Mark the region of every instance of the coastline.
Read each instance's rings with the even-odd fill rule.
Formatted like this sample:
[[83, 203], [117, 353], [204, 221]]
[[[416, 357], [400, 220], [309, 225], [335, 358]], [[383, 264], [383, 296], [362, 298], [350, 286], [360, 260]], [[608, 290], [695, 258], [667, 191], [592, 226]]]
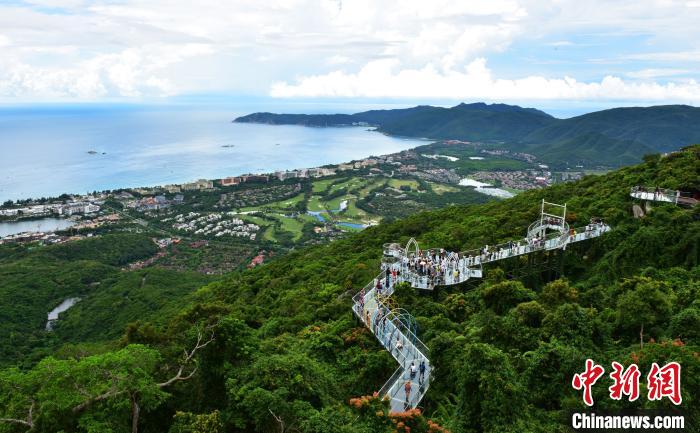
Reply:
[[[171, 185], [182, 185], [200, 180], [215, 181], [228, 177], [236, 177], [250, 175], [270, 175], [277, 171], [290, 171], [310, 169], [315, 167], [285, 167], [278, 170], [273, 169], [268, 171], [244, 172], [228, 172], [224, 175], [216, 177], [196, 178], [191, 177], [180, 180], [170, 180], [152, 184], [144, 184], [130, 183], [125, 180], [122, 184], [106, 189], [101, 190], [96, 192], [103, 193], [118, 191], [160, 188]], [[418, 147], [436, 142], [436, 140], [421, 138], [399, 136], [395, 136], [373, 129], [364, 129], [365, 132], [376, 133], [399, 140], [406, 141], [418, 141], [415, 146], [403, 150], [413, 150]], [[349, 164], [369, 158], [388, 155], [391, 153], [383, 153], [381, 154], [366, 154], [358, 158], [350, 160], [333, 161], [316, 167], [318, 168], [326, 168], [345, 164]], [[305, 128], [336, 129], [340, 129], [361, 128], [353, 125], [344, 126], [322, 126], [312, 127], [301, 125], [296, 125]], [[54, 196], [42, 196], [49, 201], [56, 200], [62, 195], [85, 195], [76, 191], [74, 192], [64, 191]], [[19, 218], [15, 220], [3, 220], [0, 215], [0, 222], [24, 221], [32, 217], [23, 218]], [[34, 201], [39, 199], [34, 197], [25, 197], [14, 201]], [[287, 125], [263, 124], [258, 124], [272, 127], [277, 126], [289, 126]], [[0, 203], [0, 209], [8, 208], [2, 203]], [[36, 219], [45, 218], [43, 217], [36, 217]]]
[[[131, 122], [125, 140], [118, 139], [111, 120], [96, 119], [95, 133], [82, 139], [87, 144], [75, 145], [21, 137], [23, 145], [9, 153], [0, 167], [4, 174], [0, 180], [0, 203], [10, 200], [36, 200], [42, 197], [54, 198], [62, 194], [83, 194], [87, 192], [149, 187], [167, 184], [185, 183], [200, 178], [215, 179], [244, 174], [288, 170], [298, 167], [325, 166], [404, 150], [424, 144], [428, 141], [404, 137], [395, 137], [362, 127], [346, 127], [310, 128], [302, 126], [268, 125], [221, 122], [222, 113], [204, 114], [202, 120], [179, 112], [173, 121], [182, 125], [173, 131], [166, 111], [145, 119], [151, 123], [148, 129], [131, 128]], [[79, 118], [70, 118], [71, 125], [65, 135], [70, 138], [85, 126]], [[99, 158], [86, 153], [86, 149], [95, 148], [96, 144], [108, 154]], [[33, 149], [41, 154], [41, 148], [47, 148], [46, 158], [37, 158], [27, 150]], [[3, 131], [0, 137], [14, 140], [12, 129]], [[130, 118], [123, 120], [118, 112], [116, 121], [134, 121]], [[103, 136], [116, 137], [103, 143]], [[58, 149], [62, 149], [59, 156], [51, 156]], [[30, 116], [22, 120], [41, 120]], [[13, 130], [23, 131], [20, 124]], [[186, 119], [179, 123], [180, 114]], [[62, 126], [56, 133], [64, 133]]]

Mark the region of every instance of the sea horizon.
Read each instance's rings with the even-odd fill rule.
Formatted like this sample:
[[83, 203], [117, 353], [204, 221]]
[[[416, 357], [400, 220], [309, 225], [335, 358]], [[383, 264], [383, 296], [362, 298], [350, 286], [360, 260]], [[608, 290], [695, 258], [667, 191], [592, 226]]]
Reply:
[[[4, 156], [0, 162], [0, 202], [51, 197], [63, 194], [84, 194], [88, 192], [184, 183], [199, 179], [216, 179], [250, 173], [264, 173], [334, 164], [408, 149], [424, 144], [426, 140], [389, 136], [370, 130], [366, 127], [312, 128], [299, 126], [232, 123], [236, 117], [249, 113], [260, 106], [187, 104], [169, 105], [108, 105], [97, 105], [0, 107], [0, 149]], [[268, 107], [272, 110], [288, 111], [290, 106]]]

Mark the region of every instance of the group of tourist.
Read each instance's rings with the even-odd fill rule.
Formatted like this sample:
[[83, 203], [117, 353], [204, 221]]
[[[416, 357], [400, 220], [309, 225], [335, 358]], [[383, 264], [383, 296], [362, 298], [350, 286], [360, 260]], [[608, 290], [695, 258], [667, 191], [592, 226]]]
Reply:
[[[412, 344], [413, 350], [409, 350], [408, 354], [405, 351], [405, 336], [398, 328], [394, 317], [391, 317], [391, 312], [388, 307], [378, 303], [378, 307], [371, 312], [369, 308], [365, 309], [365, 301], [366, 293], [364, 288], [360, 291], [358, 301], [356, 307], [368, 326], [387, 350], [399, 359], [406, 359], [407, 355], [421, 355]], [[405, 405], [410, 407], [410, 400], [413, 382], [418, 375], [418, 383], [422, 387], [424, 383], [427, 368], [425, 359], [421, 358], [420, 364], [416, 365], [416, 360], [412, 361], [407, 370], [408, 374], [408, 380], [404, 383]], [[391, 269], [386, 272], [385, 278], [379, 278], [374, 282], [376, 291], [375, 296], [381, 292], [385, 288], [391, 288], [392, 282], [395, 282], [400, 273], [398, 269]], [[396, 336], [395, 341], [392, 336]]]
[[425, 360], [423, 358], [417, 367], [414, 360], [410, 365], [408, 371], [411, 379], [405, 381], [404, 385], [405, 401], [405, 408], [410, 408], [410, 399], [413, 386], [413, 379], [414, 381], [416, 376], [418, 373], [418, 382], [422, 390], [425, 378], [426, 369], [427, 369]]
[[[409, 281], [415, 287], [431, 288], [441, 284], [455, 284], [463, 281], [470, 277], [470, 268], [488, 262], [528, 253], [545, 247], [547, 239], [545, 234], [546, 230], [542, 228], [538, 235], [530, 236], [524, 241], [511, 241], [495, 247], [485, 246], [480, 250], [469, 253], [450, 252], [443, 249], [422, 251], [416, 248], [415, 253], [403, 254], [396, 250], [394, 256], [400, 260], [396, 263], [384, 265], [382, 274], [367, 287], [360, 290], [356, 298], [354, 307], [367, 326], [391, 354], [404, 363], [409, 359], [415, 358], [407, 369], [409, 377], [404, 383], [405, 406], [410, 408], [410, 400], [414, 380], [418, 375], [418, 383], [421, 389], [424, 383], [426, 370], [426, 361], [422, 354], [400, 329], [402, 325], [400, 321], [385, 304], [381, 302], [381, 297], [391, 295], [394, 285], [401, 281]], [[599, 231], [604, 231], [608, 229], [599, 218], [592, 218], [585, 228], [586, 238]], [[566, 227], [559, 218], [550, 218], [543, 220], [546, 225], [561, 227]], [[574, 228], [559, 235], [564, 239], [576, 240], [577, 232]], [[422, 359], [417, 366], [415, 359]], [[404, 344], [410, 344], [407, 351]]]
[[438, 250], [433, 250], [419, 251], [415, 254], [402, 257], [401, 265], [407, 275], [415, 280], [422, 280], [426, 281], [429, 287], [445, 283], [452, 284], [466, 280], [469, 276], [469, 267], [473, 266], [479, 263], [479, 258], [475, 256], [468, 256], [455, 252], [448, 252], [443, 249]]

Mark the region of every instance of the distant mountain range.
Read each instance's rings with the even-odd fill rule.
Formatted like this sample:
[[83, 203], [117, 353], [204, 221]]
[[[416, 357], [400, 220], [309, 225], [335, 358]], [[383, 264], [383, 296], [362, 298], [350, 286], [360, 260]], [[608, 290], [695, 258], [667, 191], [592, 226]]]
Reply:
[[393, 135], [434, 139], [452, 139], [472, 141], [497, 142], [510, 149], [535, 154], [543, 161], [556, 164], [576, 164], [618, 166], [636, 163], [645, 154], [671, 151], [690, 144], [700, 143], [700, 108], [684, 105], [618, 108], [590, 113], [567, 119], [558, 119], [540, 110], [504, 104], [462, 103], [451, 108], [420, 106], [404, 109], [374, 110], [352, 114], [291, 114], [255, 113], [237, 118], [234, 122], [313, 126], [317, 127], [359, 125], [370, 125], [385, 133]]

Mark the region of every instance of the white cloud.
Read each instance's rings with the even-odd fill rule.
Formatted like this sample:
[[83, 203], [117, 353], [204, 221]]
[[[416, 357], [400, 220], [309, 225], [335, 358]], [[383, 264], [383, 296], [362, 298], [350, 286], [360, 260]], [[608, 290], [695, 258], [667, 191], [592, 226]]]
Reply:
[[638, 60], [658, 62], [700, 62], [700, 50], [695, 51], [680, 51], [658, 52], [654, 52], [635, 54], [628, 55], [626, 58], [632, 60]]
[[49, 99], [58, 98], [67, 98], [92, 99], [104, 96], [136, 97], [145, 96], [169, 96], [174, 94], [174, 88], [171, 82], [157, 75], [159, 71], [188, 57], [209, 53], [209, 48], [205, 45], [193, 45], [182, 46], [155, 45], [138, 48], [128, 48], [118, 53], [102, 54], [69, 67], [57, 68], [36, 67], [22, 62], [17, 59], [0, 59], [0, 95], [11, 95], [30, 98], [44, 97]]
[[462, 71], [443, 72], [429, 65], [419, 69], [401, 69], [398, 60], [383, 60], [370, 62], [356, 74], [348, 74], [338, 71], [322, 75], [303, 77], [293, 84], [278, 82], [272, 86], [270, 94], [275, 97], [396, 97], [501, 100], [538, 100], [542, 99], [587, 100], [632, 100], [655, 101], [680, 101], [700, 103], [700, 83], [693, 80], [682, 83], [670, 83], [666, 84], [627, 82], [616, 76], [607, 76], [598, 82], [581, 82], [571, 77], [551, 78], [532, 76], [516, 79], [497, 79], [486, 66], [486, 59], [480, 58], [473, 61]]
[[334, 55], [332, 56], [326, 60], [326, 63], [330, 65], [338, 65], [350, 63], [353, 60], [348, 57], [340, 55]]
[[629, 72], [624, 75], [632, 78], [643, 79], [651, 79], [655, 78], [682, 75], [690, 73], [690, 71], [685, 69], [659, 68], [651, 68], [642, 70]]
[[[697, 0], [677, 1], [653, 0], [641, 7], [638, 0], [489, 0], [276, 0], [271, 2], [154, 0], [87, 1], [83, 0], [30, 0], [0, 4], [0, 98], [68, 98], [135, 97], [218, 91], [266, 94], [274, 81], [273, 94], [380, 94], [382, 88], [392, 89], [392, 96], [428, 95], [429, 88], [444, 94], [447, 83], [469, 89], [463, 80], [484, 77], [485, 73], [468, 72], [479, 66], [477, 59], [489, 58], [495, 70], [484, 83], [517, 92], [530, 78], [517, 79], [525, 66], [529, 74], [557, 83], [548, 77], [559, 59], [521, 51], [521, 45], [565, 47], [576, 41], [577, 47], [585, 47], [587, 33], [609, 33], [611, 48], [624, 34], [645, 39], [644, 54], [638, 49], [608, 56], [609, 49], [567, 60], [575, 65], [568, 75], [602, 78], [612, 67], [620, 77], [645, 80], [673, 74], [651, 75], [665, 69], [694, 71], [700, 56]], [[364, 78], [370, 76], [421, 84], [422, 88], [400, 88], [391, 83], [372, 83]], [[602, 57], [597, 65], [587, 64], [586, 57]], [[576, 81], [577, 88], [588, 84]], [[677, 52], [664, 52], [673, 46]], [[622, 81], [626, 87], [635, 83]], [[685, 81], [675, 86], [689, 86]], [[424, 82], [428, 77], [437, 83]]]
[[562, 41], [556, 41], [548, 43], [545, 45], [557, 47], [569, 46], [573, 46], [574, 44], [573, 42], [564, 40]]
[[66, 9], [79, 7], [85, 4], [85, 0], [24, 0], [24, 2], [28, 4], [42, 7]]

